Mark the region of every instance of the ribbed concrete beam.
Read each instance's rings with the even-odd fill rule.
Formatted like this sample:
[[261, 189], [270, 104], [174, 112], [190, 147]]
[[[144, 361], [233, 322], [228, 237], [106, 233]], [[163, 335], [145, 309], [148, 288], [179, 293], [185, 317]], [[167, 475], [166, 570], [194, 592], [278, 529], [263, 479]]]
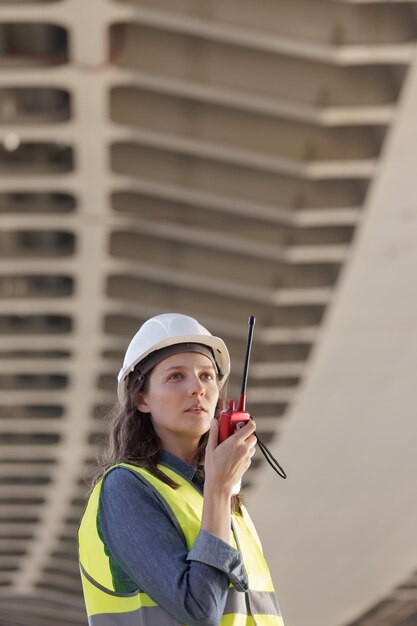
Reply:
[[416, 372], [417, 364], [417, 296], [416, 281], [417, 251], [417, 178], [414, 171], [417, 158], [417, 57], [408, 78], [396, 123], [388, 140], [384, 157], [366, 203], [364, 219], [348, 265], [324, 325], [324, 333], [316, 349], [299, 396], [283, 429], [282, 438], [272, 448], [288, 472], [288, 481], [281, 481], [266, 467], [256, 491], [251, 492], [249, 501], [271, 562], [284, 615], [292, 626], [341, 626], [355, 619], [380, 601], [417, 568], [417, 501], [415, 497], [417, 422], [415, 415], [417, 400]]

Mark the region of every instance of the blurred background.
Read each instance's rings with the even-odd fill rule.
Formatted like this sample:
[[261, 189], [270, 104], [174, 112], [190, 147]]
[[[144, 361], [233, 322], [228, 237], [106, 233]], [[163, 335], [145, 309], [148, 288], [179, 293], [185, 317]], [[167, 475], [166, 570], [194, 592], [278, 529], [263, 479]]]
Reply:
[[287, 482], [277, 478], [257, 453], [243, 491], [264, 544], [287, 626], [415, 626], [417, 622], [417, 422], [415, 409], [417, 397], [417, 68], [416, 64], [417, 10], [414, 0], [0, 0], [0, 626], [77, 626], [86, 623], [77, 563], [76, 532], [104, 429], [107, 409], [115, 402], [115, 379], [130, 337], [147, 317], [171, 310], [192, 315], [227, 342], [232, 355], [231, 397], [238, 396], [249, 314], [257, 317], [247, 402], [261, 435], [288, 472]]

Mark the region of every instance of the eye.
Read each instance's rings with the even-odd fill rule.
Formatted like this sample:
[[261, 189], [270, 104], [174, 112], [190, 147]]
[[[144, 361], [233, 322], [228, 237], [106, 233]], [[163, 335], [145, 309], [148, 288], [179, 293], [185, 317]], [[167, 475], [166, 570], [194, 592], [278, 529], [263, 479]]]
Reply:
[[212, 372], [210, 372], [212, 371], [202, 372], [201, 377], [205, 380], [214, 380], [214, 376]]
[[175, 380], [173, 381], [181, 380], [183, 376], [181, 372], [174, 372], [169, 375], [168, 380]]

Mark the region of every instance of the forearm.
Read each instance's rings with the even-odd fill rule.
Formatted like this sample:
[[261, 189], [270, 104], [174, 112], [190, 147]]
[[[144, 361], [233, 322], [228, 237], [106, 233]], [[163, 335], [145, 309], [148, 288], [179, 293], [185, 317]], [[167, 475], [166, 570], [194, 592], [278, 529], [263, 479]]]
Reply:
[[204, 489], [204, 502], [203, 507], [201, 529], [209, 532], [231, 545], [231, 494], [226, 490], [212, 484], [206, 481]]

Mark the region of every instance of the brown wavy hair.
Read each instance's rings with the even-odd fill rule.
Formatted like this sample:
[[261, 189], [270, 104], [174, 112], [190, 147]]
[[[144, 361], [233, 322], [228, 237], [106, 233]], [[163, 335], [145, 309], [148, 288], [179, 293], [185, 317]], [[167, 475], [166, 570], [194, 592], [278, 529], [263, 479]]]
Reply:
[[[137, 407], [139, 400], [139, 394], [144, 392], [147, 388], [151, 371], [146, 376], [142, 385], [136, 384], [126, 391], [126, 398], [123, 404], [117, 404], [109, 414], [109, 425], [104, 457], [99, 463], [98, 473], [94, 477], [92, 485], [96, 484], [107, 470], [116, 464], [125, 463], [144, 468], [174, 489], [177, 489], [180, 485], [170, 478], [158, 468], [159, 461], [162, 450], [162, 443], [153, 426], [150, 414], [141, 412]], [[197, 467], [197, 476], [204, 480], [204, 466], [205, 452], [209, 432], [201, 436], [198, 447], [189, 463]], [[232, 512], [242, 514], [241, 506], [243, 502], [241, 495], [232, 496], [231, 503]], [[218, 419], [220, 412], [225, 407], [225, 390], [223, 387], [215, 411], [215, 418]]]

